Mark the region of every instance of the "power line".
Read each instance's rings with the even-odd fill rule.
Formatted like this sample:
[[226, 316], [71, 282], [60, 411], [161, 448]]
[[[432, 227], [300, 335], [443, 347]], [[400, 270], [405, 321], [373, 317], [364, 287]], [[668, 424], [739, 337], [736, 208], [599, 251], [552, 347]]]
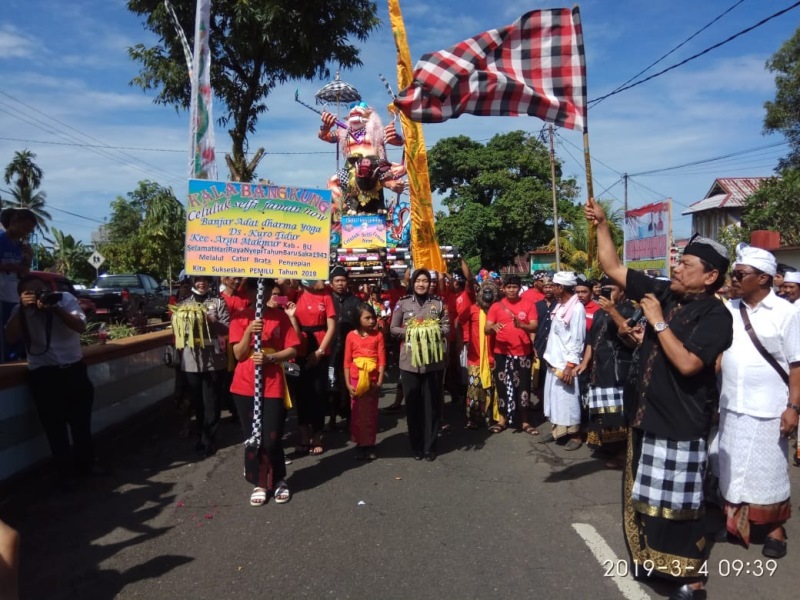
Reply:
[[800, 0], [788, 7], [769, 16], [755, 24], [700, 52], [686, 59], [652, 75], [646, 78], [622, 87], [596, 99], [589, 101], [588, 105], [596, 104], [609, 97], [638, 86], [690, 62], [720, 47], [782, 15], [799, 6], [800, 6]]
[[[621, 177], [624, 174], [610, 166], [593, 156], [590, 158], [595, 162], [604, 166]], [[579, 147], [556, 132], [556, 136], [562, 141], [570, 145], [577, 150], [584, 153], [584, 149]]]
[[651, 175], [679, 169], [713, 162], [732, 157], [777, 147], [788, 144], [786, 141], [759, 147], [738, 151], [715, 157], [706, 159], [702, 159], [668, 167], [641, 172], [628, 174], [630, 176], [640, 176]]
[[[151, 148], [120, 146], [114, 146], [103, 144], [89, 144], [74, 142], [59, 142], [8, 137], [0, 136], [0, 140], [21, 142], [35, 144], [79, 147], [123, 150], [151, 152], [186, 153], [185, 149]], [[307, 152], [266, 152], [263, 154], [272, 156], [330, 154], [333, 152], [327, 151], [309, 151]], [[245, 156], [252, 156], [254, 153], [245, 153]], [[11, 114], [21, 120], [19, 116]], [[27, 122], [32, 125], [34, 123]]]
[[[93, 148], [87, 146], [90, 151], [110, 159], [120, 164], [133, 167], [150, 174], [152, 170], [169, 179], [174, 178], [173, 174], [158, 166], [121, 151], [119, 151], [120, 156], [110, 153], [108, 144], [65, 123], [35, 108], [0, 89], [0, 93], [28, 109], [75, 132], [88, 139], [98, 142], [100, 146]], [[32, 119], [34, 123], [22, 118], [18, 114], [7, 113], [50, 134], [54, 133], [64, 139], [84, 144], [84, 140], [75, 137], [75, 135], [59, 129], [50, 123], [45, 122], [21, 111], [18, 108], [3, 102], [0, 103], [21, 114], [28, 119]], [[130, 160], [145, 166], [150, 170], [145, 169], [137, 164], [132, 164]], [[126, 156], [129, 160], [122, 158]]]
[[[626, 85], [630, 83], [672, 54], [723, 17], [743, 2], [745, 0], [739, 0], [726, 10], [693, 34], [688, 38], [673, 48], [665, 54], [613, 90], [611, 92], [616, 92]], [[595, 101], [591, 101], [589, 104], [597, 105], [610, 95], [610, 94]]]
[[133, 147], [119, 146], [101, 145], [85, 144], [74, 142], [73, 143], [26, 139], [20, 138], [4, 137], [0, 136], [0, 140], [49, 145], [74, 146], [78, 147], [99, 148], [140, 151], [181, 153], [185, 153], [186, 149], [182, 150], [161, 148], [151, 148]]
[[[561, 144], [561, 149], [576, 162], [582, 170], [586, 173], [585, 164], [575, 158], [566, 147]], [[599, 187], [601, 187], [599, 181], [592, 175], [592, 181]], [[603, 193], [607, 192], [616, 185], [616, 181], [615, 184], [613, 184], [601, 192]], [[620, 202], [619, 198], [618, 198], [612, 194], [608, 194], [618, 202]], [[562, 137], [561, 139], [559, 135], [559, 141], [561, 141]], [[595, 196], [599, 197], [600, 193]]]
[[[53, 210], [67, 214], [86, 220], [102, 224], [105, 224], [105, 221], [103, 221], [75, 213], [49, 205], [45, 206], [46, 211]], [[8, 194], [13, 195], [12, 191], [10, 190], [0, 188], [0, 192]]]

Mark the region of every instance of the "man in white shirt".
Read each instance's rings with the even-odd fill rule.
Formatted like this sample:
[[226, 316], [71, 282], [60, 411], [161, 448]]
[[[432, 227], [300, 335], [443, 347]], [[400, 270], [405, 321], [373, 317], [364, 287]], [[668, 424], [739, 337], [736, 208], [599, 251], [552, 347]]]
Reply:
[[576, 450], [582, 446], [580, 430], [581, 416], [580, 393], [576, 370], [582, 359], [586, 334], [586, 312], [574, 290], [578, 280], [573, 272], [558, 272], [553, 278], [554, 295], [559, 303], [553, 312], [551, 328], [543, 357], [549, 369], [544, 386], [544, 415], [553, 425], [552, 432], [541, 439], [539, 443], [547, 443], [553, 440], [562, 440], [565, 444], [565, 450], [572, 451]]
[[768, 535], [761, 554], [771, 558], [780, 558], [786, 555], [787, 548], [784, 524], [791, 512], [787, 456], [788, 437], [797, 426], [800, 409], [800, 313], [795, 306], [773, 293], [773, 281], [777, 265], [774, 256], [764, 250], [740, 243], [731, 279], [737, 297], [727, 305], [733, 316], [733, 344], [723, 353], [719, 435], [720, 490], [725, 501], [726, 531], [749, 545], [751, 524], [763, 527]]
[[29, 275], [21, 278], [18, 285], [19, 301], [5, 327], [5, 338], [10, 343], [24, 341], [27, 349], [30, 389], [55, 462], [56, 474], [64, 488], [74, 486], [73, 477], [91, 474], [93, 468], [94, 456], [91, 435], [91, 414], [94, 395], [94, 388], [87, 374], [87, 367], [82, 360], [80, 335], [86, 328], [86, 318], [75, 297], [68, 293], [51, 293], [47, 283], [35, 276]]

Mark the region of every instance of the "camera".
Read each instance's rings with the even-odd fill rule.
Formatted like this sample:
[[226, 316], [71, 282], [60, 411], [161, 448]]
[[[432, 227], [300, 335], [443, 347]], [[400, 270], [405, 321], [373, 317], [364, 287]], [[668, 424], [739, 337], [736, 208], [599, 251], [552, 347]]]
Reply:
[[63, 298], [63, 293], [59, 292], [50, 292], [45, 290], [41, 290], [36, 293], [37, 300], [48, 306], [53, 306], [59, 303]]

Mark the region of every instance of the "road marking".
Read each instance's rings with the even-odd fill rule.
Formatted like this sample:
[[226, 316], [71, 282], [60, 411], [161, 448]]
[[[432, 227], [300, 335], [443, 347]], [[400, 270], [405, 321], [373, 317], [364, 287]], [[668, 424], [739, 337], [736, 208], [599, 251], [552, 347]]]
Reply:
[[[619, 563], [619, 559], [611, 548], [594, 527], [588, 524], [578, 523], [573, 523], [572, 526], [584, 541], [601, 566], [609, 564], [616, 565]], [[623, 598], [627, 600], [651, 600], [651, 596], [645, 592], [644, 588], [629, 575], [625, 577], [620, 576], [615, 573], [613, 577], [610, 577], [622, 594]]]

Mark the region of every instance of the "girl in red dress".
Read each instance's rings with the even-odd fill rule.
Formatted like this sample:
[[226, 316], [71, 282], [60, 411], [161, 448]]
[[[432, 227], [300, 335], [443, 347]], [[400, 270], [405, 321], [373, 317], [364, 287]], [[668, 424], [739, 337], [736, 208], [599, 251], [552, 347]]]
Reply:
[[377, 319], [374, 309], [365, 303], [358, 307], [359, 317], [359, 327], [348, 334], [345, 340], [344, 368], [350, 375], [346, 382], [351, 398], [351, 436], [356, 445], [356, 459], [366, 459], [373, 460], [378, 457], [375, 452], [379, 392], [383, 382], [386, 364], [384, 336], [376, 327]]

